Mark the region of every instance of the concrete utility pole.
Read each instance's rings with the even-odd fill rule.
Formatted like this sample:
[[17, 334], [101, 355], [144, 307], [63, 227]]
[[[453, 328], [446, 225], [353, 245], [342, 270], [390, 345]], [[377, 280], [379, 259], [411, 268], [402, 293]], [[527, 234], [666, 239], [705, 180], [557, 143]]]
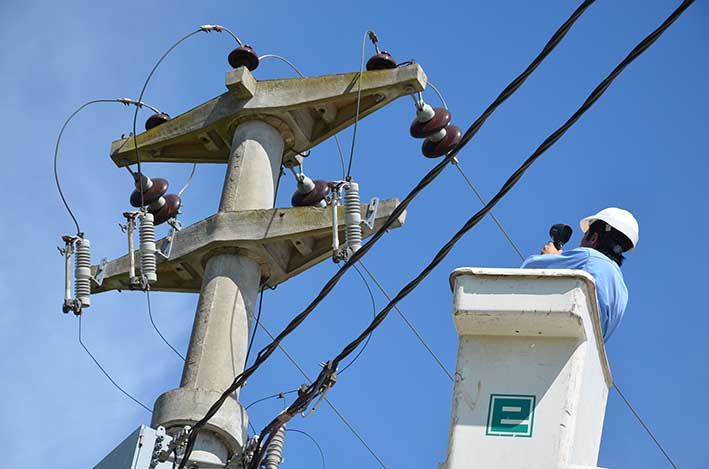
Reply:
[[[142, 162], [227, 163], [227, 169], [218, 213], [179, 232], [173, 241], [169, 258], [158, 260], [158, 281], [151, 285], [151, 290], [164, 291], [200, 292], [200, 297], [180, 387], [162, 394], [155, 403], [152, 426], [164, 426], [170, 434], [200, 419], [239, 373], [243, 371], [247, 344], [258, 290], [264, 285], [274, 286], [330, 257], [331, 222], [330, 210], [315, 207], [273, 208], [275, 192], [283, 165], [291, 167], [303, 160], [300, 154], [354, 123], [359, 73], [281, 80], [257, 81], [245, 67], [228, 72], [226, 83], [228, 92], [136, 137], [138, 151]], [[247, 436], [248, 418], [236, 394], [228, 400], [200, 434], [191, 459], [197, 467], [222, 466], [241, 448]], [[404, 67], [363, 73], [361, 86], [360, 119], [399, 97], [423, 90], [427, 79], [418, 64]], [[128, 288], [128, 255], [107, 263], [103, 285], [95, 287], [94, 292]], [[114, 141], [111, 158], [120, 166], [136, 163], [133, 138]], [[380, 203], [373, 230], [363, 226], [363, 235], [367, 236], [380, 226], [398, 204], [398, 200], [385, 200]], [[157, 246], [160, 250], [169, 241], [163, 238]], [[403, 215], [393, 227], [404, 224]]]

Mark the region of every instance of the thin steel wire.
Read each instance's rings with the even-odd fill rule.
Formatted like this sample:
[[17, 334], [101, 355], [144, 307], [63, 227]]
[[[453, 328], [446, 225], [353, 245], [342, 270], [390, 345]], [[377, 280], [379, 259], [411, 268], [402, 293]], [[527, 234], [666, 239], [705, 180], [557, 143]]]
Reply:
[[[400, 317], [413, 333], [422, 345], [429, 353], [435, 361], [439, 367], [453, 383], [455, 380], [453, 374], [449, 371], [440, 358], [435, 353], [425, 340], [422, 335], [396, 304], [394, 307]], [[360, 259], [359, 264], [364, 270], [388, 301], [391, 301], [391, 297], [374, 275]]]
[[[207, 32], [200, 28], [185, 35], [172, 45], [160, 58], [150, 71], [144, 83], [139, 96], [138, 101], [142, 101], [144, 94], [153, 75], [159, 66], [168, 55], [180, 44], [189, 38], [201, 32]], [[137, 118], [139, 110], [137, 106], [133, 116], [132, 129], [132, 137], [134, 148], [134, 152], [136, 157], [138, 178], [142, 177], [141, 161], [137, 141]], [[141, 209], [145, 207], [143, 192], [141, 190]]]
[[325, 458], [323, 449], [313, 436], [306, 432], [298, 429], [287, 428], [285, 431], [288, 432], [298, 433], [303, 435], [310, 439], [316, 446], [320, 454], [321, 462], [321, 469], [325, 469]]
[[147, 308], [150, 321], [155, 331], [166, 345], [184, 362], [186, 360], [184, 356], [166, 339], [157, 326], [155, 322], [152, 314], [152, 310], [150, 296], [150, 290], [145, 290], [147, 303]]
[[436, 86], [430, 81], [429, 82], [428, 80], [427, 85], [431, 87], [440, 100], [442, 104], [445, 109], [448, 109], [448, 106], [442, 94]]
[[[484, 207], [487, 203], [480, 193], [473, 184], [464, 171], [460, 162], [457, 158], [453, 158], [451, 162], [457, 169], [470, 188], [475, 194]], [[491, 210], [489, 214], [502, 233], [521, 260], [524, 261], [525, 257], [502, 225], [500, 221], [495, 214]]]
[[[348, 420], [335, 406], [328, 398], [326, 395], [323, 399], [343, 423], [347, 426], [350, 431], [361, 443], [383, 468], [387, 467], [381, 458], [376, 454], [372, 448]], [[303, 377], [307, 380], [309, 384], [312, 383], [312, 380], [305, 370], [301, 367], [290, 353], [279, 343], [278, 347], [290, 362], [296, 367]], [[261, 322], [259, 325], [268, 336], [273, 340], [275, 340], [275, 338], [265, 326]]]
[[364, 33], [362, 41], [360, 70], [358, 76], [358, 88], [357, 92], [355, 116], [352, 139], [350, 152], [346, 175], [346, 180], [350, 177], [354, 155], [360, 110], [361, 100], [362, 77], [364, 70], [364, 62], [366, 41], [370, 31], [369, 30]]
[[148, 412], [152, 414], [152, 411], [144, 404], [136, 398], [129, 393], [116, 382], [99, 362], [89, 350], [82, 340], [82, 317], [80, 314], [78, 317], [78, 340], [81, 346], [90, 357], [95, 364], [109, 381], [122, 393], [127, 397], [140, 406]]
[[83, 104], [79, 107], [67, 118], [62, 126], [55, 145], [54, 156], [54, 176], [56, 185], [61, 199], [76, 227], [77, 235], [82, 234], [77, 218], [70, 207], [62, 189], [58, 173], [58, 159], [60, 143], [65, 130], [72, 119], [82, 110], [90, 105], [97, 103], [117, 103], [126, 104], [119, 99], [97, 99], [95, 100], [91, 100]]
[[616, 390], [626, 405], [631, 411], [635, 417], [651, 438], [667, 460], [673, 468], [677, 469], [677, 467], [663, 446], [656, 437], [637, 412], [629, 401], [624, 395], [618, 386], [614, 381], [613, 386]]

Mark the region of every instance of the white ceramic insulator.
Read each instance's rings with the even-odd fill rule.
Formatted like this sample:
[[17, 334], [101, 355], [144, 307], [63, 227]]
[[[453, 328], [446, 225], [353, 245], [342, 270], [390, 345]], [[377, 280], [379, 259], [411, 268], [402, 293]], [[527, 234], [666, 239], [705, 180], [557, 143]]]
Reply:
[[428, 104], [424, 104], [421, 109], [417, 109], [416, 116], [416, 120], [419, 122], [427, 122], [431, 120], [435, 116], [435, 112], [433, 108]]
[[350, 254], [355, 252], [360, 249], [362, 242], [361, 213], [359, 187], [358, 183], [350, 182], [345, 194], [344, 211], [345, 209], [345, 225], [346, 245]]
[[266, 450], [266, 452], [263, 463], [264, 469], [278, 469], [283, 460], [283, 452], [285, 436], [285, 425], [282, 425], [277, 431]]
[[79, 238], [76, 242], [74, 249], [74, 287], [75, 299], [80, 302], [82, 308], [86, 308], [90, 307], [91, 301], [91, 262], [90, 243], [88, 239]]
[[161, 196], [161, 197], [149, 205], [148, 208], [152, 211], [156, 211], [163, 207], [164, 206], [166, 202], [165, 198]]
[[151, 213], [145, 213], [140, 218], [139, 236], [140, 240], [141, 268], [141, 272], [148, 282], [155, 282], [157, 279], [157, 270], [156, 247], [154, 217]]
[[136, 189], [141, 192], [144, 192], [151, 188], [153, 184], [152, 180], [148, 177], [143, 174], [140, 174], [138, 179], [136, 179], [135, 184]]
[[298, 176], [297, 191], [302, 194], [306, 194], [311, 192], [315, 188], [315, 184], [312, 179], [304, 175]]
[[445, 128], [444, 128], [428, 137], [429, 141], [437, 142], [441, 141], [445, 137], [447, 133]]

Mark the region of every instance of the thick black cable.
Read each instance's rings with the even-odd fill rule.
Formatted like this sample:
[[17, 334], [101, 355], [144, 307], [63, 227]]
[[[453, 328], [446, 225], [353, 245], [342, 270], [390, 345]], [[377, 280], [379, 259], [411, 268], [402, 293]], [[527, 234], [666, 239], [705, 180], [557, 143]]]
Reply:
[[695, 0], [684, 0], [682, 4], [655, 30], [643, 39], [613, 70], [592, 92], [577, 111], [560, 127], [546, 138], [530, 157], [514, 172], [497, 193], [484, 207], [470, 218], [437, 253], [429, 264], [395, 296], [364, 331], [344, 348], [323, 370], [313, 384], [294, 401], [289, 408], [267, 426], [261, 433], [261, 441], [265, 440], [266, 435], [272, 434], [274, 429], [288, 421], [288, 416], [293, 416], [312, 401], [322, 390], [329, 377], [340, 362], [354, 351], [383, 321], [394, 306], [414, 290], [447, 255], [461, 238], [482, 220], [487, 213], [514, 187], [528, 168], [544, 153], [563, 136], [568, 129], [603, 95], [618, 75], [631, 63], [652, 45], [673, 22], [692, 4]]
[[152, 414], [151, 409], [129, 393], [116, 382], [99, 362], [89, 350], [84, 343], [82, 339], [82, 317], [83, 316], [79, 315], [78, 320], [78, 340], [81, 346], [100, 370], [113, 385], [122, 393], [127, 397], [140, 406], [148, 412]]
[[306, 432], [298, 429], [286, 428], [285, 432], [290, 432], [302, 434], [311, 440], [316, 446], [320, 454], [321, 462], [321, 469], [325, 469], [325, 458], [323, 449], [313, 436]]
[[152, 325], [155, 331], [166, 345], [183, 361], [185, 361], [185, 357], [166, 339], [157, 326], [155, 322], [152, 314], [152, 310], [150, 296], [150, 290], [145, 290], [146, 295], [147, 307], [149, 318]]
[[388, 218], [360, 249], [353, 254], [347, 262], [328, 280], [319, 293], [305, 309], [291, 321], [287, 327], [269, 344], [259, 352], [254, 363], [235, 378], [232, 383], [212, 406], [201, 420], [195, 423], [189, 436], [185, 451], [186, 456], [180, 464], [180, 469], [184, 469], [189, 456], [196, 441], [196, 436], [206, 422], [214, 416], [225, 400], [245, 382], [267, 358], [276, 351], [280, 342], [302, 323], [315, 308], [332, 290], [349, 268], [359, 261], [388, 230], [393, 223], [397, 221], [411, 201], [440, 174], [460, 150], [481, 127], [490, 115], [521, 86], [524, 82], [559, 43], [582, 14], [596, 0], [585, 0], [559, 28], [552, 36], [543, 49], [527, 68], [510, 83], [471, 126], [466, 132], [467, 139], [452, 150], [450, 154], [440, 163], [430, 170], [392, 212]]
[[[372, 313], [373, 317], [375, 317], [377, 309], [375, 298], [372, 290], [369, 284], [364, 276], [357, 266], [353, 266], [353, 267], [361, 279], [367, 289], [372, 307]], [[337, 373], [341, 374], [344, 373], [347, 369], [351, 367], [358, 358], [360, 357], [367, 347], [371, 339], [371, 335], [370, 335], [354, 358]]]

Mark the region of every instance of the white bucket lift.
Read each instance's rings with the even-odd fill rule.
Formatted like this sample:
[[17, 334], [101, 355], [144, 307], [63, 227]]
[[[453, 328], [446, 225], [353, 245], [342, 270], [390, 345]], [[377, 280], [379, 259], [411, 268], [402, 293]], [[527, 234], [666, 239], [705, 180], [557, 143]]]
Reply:
[[459, 336], [456, 376], [454, 387], [447, 459], [441, 469], [589, 469], [596, 468], [608, 392], [612, 383], [603, 342], [593, 278], [585, 272], [570, 270], [550, 270], [461, 268], [452, 272], [450, 280], [454, 296], [453, 317]]

